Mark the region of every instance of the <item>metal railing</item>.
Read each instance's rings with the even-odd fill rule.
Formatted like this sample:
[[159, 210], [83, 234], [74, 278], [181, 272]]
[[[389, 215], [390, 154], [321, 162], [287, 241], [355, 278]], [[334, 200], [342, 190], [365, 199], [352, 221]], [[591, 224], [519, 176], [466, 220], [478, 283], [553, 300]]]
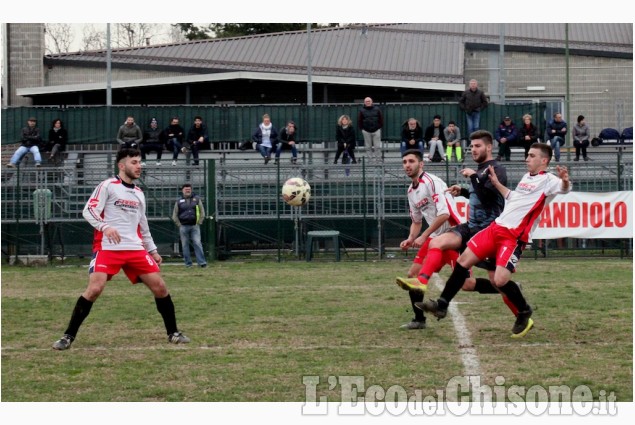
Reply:
[[[174, 205], [181, 193], [180, 188], [185, 181], [192, 183], [196, 192], [204, 197], [207, 214], [213, 220], [207, 220], [204, 236], [210, 255], [214, 256], [219, 247], [225, 251], [233, 251], [233, 247], [274, 248], [294, 247], [298, 253], [306, 230], [328, 228], [340, 230], [344, 243], [353, 248], [361, 248], [381, 253], [387, 240], [402, 238], [409, 225], [408, 207], [405, 191], [409, 183], [398, 160], [390, 156], [381, 164], [372, 164], [363, 160], [363, 149], [360, 149], [359, 164], [333, 164], [316, 156], [308, 163], [290, 164], [288, 152], [284, 155], [280, 164], [270, 163], [265, 165], [255, 152], [253, 158], [231, 161], [203, 159], [199, 167], [183, 165], [173, 166], [166, 160], [162, 166], [148, 165], [138, 182], [147, 199], [147, 215], [158, 243], [171, 249], [176, 239], [170, 219]], [[20, 238], [20, 250], [29, 252], [43, 246], [37, 227], [42, 221], [37, 219], [34, 192], [40, 189], [50, 189], [50, 217], [46, 221], [62, 227], [84, 228], [81, 238], [71, 231], [67, 243], [82, 245], [89, 255], [92, 229], [84, 221], [82, 214], [83, 207], [97, 184], [114, 173], [112, 153], [84, 154], [81, 160], [67, 160], [63, 166], [37, 168], [30, 166], [1, 170], [1, 184], [2, 244], [5, 251]], [[585, 162], [561, 162], [568, 165], [575, 191], [602, 192], [633, 189], [633, 156], [621, 155], [608, 160], [603, 158]], [[302, 208], [293, 208], [281, 201], [280, 188], [286, 179], [299, 176], [308, 181], [313, 189], [310, 202]], [[461, 168], [474, 165], [469, 159], [464, 163], [425, 163], [425, 171], [435, 174], [450, 184], [467, 184], [467, 180], [460, 175]], [[510, 187], [515, 186], [526, 171], [523, 161], [505, 162]]]

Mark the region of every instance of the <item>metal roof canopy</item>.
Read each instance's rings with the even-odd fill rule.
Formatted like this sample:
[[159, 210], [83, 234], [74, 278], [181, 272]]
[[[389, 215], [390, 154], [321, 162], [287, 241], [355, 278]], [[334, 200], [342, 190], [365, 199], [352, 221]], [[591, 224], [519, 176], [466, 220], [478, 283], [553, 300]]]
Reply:
[[[166, 85], [184, 84], [245, 79], [306, 83], [308, 76], [296, 74], [269, 73], [238, 71], [226, 73], [201, 74], [185, 76], [116, 81], [112, 82], [112, 89]], [[465, 90], [465, 84], [408, 81], [366, 78], [340, 77], [312, 75], [312, 83], [351, 85], [402, 88], [429, 90], [437, 90], [461, 92]], [[15, 90], [18, 96], [29, 96], [84, 91], [106, 90], [106, 81], [94, 83], [23, 88]]]

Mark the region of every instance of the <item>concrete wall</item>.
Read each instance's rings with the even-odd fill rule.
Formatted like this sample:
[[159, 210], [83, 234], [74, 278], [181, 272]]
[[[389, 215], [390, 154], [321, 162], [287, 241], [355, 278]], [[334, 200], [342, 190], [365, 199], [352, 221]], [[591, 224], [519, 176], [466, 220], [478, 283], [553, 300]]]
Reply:
[[32, 24], [7, 24], [6, 42], [8, 66], [9, 71], [6, 81], [7, 87], [2, 91], [7, 95], [6, 104], [10, 106], [28, 106], [32, 104], [31, 99], [15, 95], [16, 88], [39, 87], [44, 85], [44, 72], [43, 59], [45, 52], [45, 41], [44, 24], [40, 23]]
[[[504, 57], [505, 99], [507, 103], [522, 99], [561, 101], [565, 108], [562, 112], [571, 129], [578, 115], [584, 115], [595, 136], [604, 128], [612, 127], [620, 130], [633, 125], [633, 61], [629, 59], [620, 59], [571, 55], [569, 59], [569, 79], [570, 109], [568, 114], [564, 103], [566, 91], [566, 62], [565, 55], [518, 52], [506, 52]], [[477, 78], [479, 85], [491, 98], [494, 103], [499, 101], [498, 72], [499, 53], [492, 51], [466, 51], [465, 79]], [[527, 87], [545, 87], [539, 91], [528, 91]]]

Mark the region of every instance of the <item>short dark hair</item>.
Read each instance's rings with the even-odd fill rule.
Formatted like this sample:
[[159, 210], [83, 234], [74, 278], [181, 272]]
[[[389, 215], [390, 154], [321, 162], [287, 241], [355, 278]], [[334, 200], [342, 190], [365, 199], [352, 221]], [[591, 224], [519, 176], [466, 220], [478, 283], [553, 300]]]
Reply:
[[485, 130], [477, 130], [470, 134], [470, 140], [480, 139], [484, 141], [488, 144], [493, 144], [493, 137], [491, 133]]
[[456, 125], [455, 121], [451, 120], [448, 122], [448, 126], [451, 125]]
[[198, 115], [194, 117], [194, 120], [200, 119], [199, 120], [203, 121], [203, 118], [200, 116]]
[[190, 187], [191, 189], [192, 185], [191, 183], [184, 183], [181, 188], [182, 189], [188, 187]]
[[434, 116], [433, 119], [437, 119], [441, 120], [441, 116], [437, 114], [437, 115]]
[[553, 150], [551, 146], [545, 143], [536, 142], [536, 143], [531, 144], [530, 149], [537, 149], [541, 151], [543, 155], [547, 157], [548, 161], [547, 163], [549, 163], [553, 154]]
[[420, 161], [424, 160], [423, 159], [423, 154], [420, 150], [416, 149], [408, 149], [402, 154], [402, 158], [408, 155], [412, 155], [410, 154], [417, 156]]
[[122, 148], [117, 152], [116, 161], [117, 165], [122, 159], [129, 157], [134, 157], [141, 156], [141, 153], [139, 149], [133, 148]]

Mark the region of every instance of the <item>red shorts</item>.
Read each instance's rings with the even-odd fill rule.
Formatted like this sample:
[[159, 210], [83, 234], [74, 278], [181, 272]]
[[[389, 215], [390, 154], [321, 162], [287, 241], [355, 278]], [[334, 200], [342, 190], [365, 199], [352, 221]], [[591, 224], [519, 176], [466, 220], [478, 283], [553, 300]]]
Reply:
[[[432, 238], [427, 238], [426, 240], [417, 253], [412, 263], [423, 264], [424, 260], [427, 255], [430, 242], [431, 242]], [[443, 253], [443, 265], [449, 265], [453, 268], [459, 256], [458, 252], [454, 250], [444, 250]]]
[[526, 244], [515, 237], [508, 229], [493, 222], [493, 223], [473, 236], [467, 244], [471, 251], [480, 259], [491, 258], [495, 258], [496, 266], [504, 267], [514, 273], [516, 265], [519, 261]]
[[125, 250], [121, 251], [103, 250], [94, 252], [88, 273], [99, 272], [108, 274], [108, 281], [123, 268], [124, 272], [130, 281], [134, 284], [140, 282], [139, 276], [145, 274], [160, 272], [159, 266], [150, 254], [144, 250]]

